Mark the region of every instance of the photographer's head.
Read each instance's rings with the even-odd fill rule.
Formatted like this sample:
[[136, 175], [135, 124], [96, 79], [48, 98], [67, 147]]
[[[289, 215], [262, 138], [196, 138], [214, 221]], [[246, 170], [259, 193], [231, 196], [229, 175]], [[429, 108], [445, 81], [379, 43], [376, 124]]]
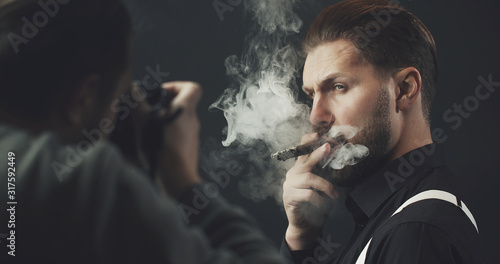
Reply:
[[0, 109], [2, 121], [25, 127], [34, 131], [49, 129], [53, 130], [65, 140], [76, 140], [82, 128], [90, 128], [96, 126], [99, 120], [110, 113], [109, 105], [115, 96], [130, 85], [129, 66], [130, 52], [131, 22], [130, 17], [120, 0], [51, 0], [47, 1], [29, 0], [10, 0], [3, 3], [0, 8], [0, 92]]
[[416, 148], [432, 142], [429, 129], [431, 104], [434, 94], [437, 72], [436, 48], [431, 33], [419, 19], [402, 7], [386, 0], [353, 0], [341, 2], [325, 9], [316, 19], [309, 29], [303, 44], [307, 57], [303, 73], [304, 89], [313, 100], [310, 120], [313, 125], [320, 127], [330, 127], [334, 125], [348, 125], [359, 127], [362, 131], [351, 141], [367, 146], [370, 150], [369, 157], [357, 164], [335, 172], [334, 179], [338, 184], [353, 185], [360, 181], [362, 175], [380, 165]]

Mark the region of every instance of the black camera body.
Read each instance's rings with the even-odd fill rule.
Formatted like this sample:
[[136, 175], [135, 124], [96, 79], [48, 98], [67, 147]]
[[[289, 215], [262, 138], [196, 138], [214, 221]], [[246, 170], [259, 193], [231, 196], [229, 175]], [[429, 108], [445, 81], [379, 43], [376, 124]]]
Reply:
[[[148, 171], [153, 177], [156, 169], [157, 159], [157, 155], [163, 143], [163, 129], [165, 125], [175, 119], [180, 113], [180, 109], [171, 113], [170, 105], [173, 97], [168, 91], [160, 87], [152, 89], [146, 89], [141, 81], [134, 81], [133, 84], [144, 96], [144, 100], [151, 106], [146, 118], [144, 125], [140, 130], [140, 135], [136, 134], [137, 129], [131, 113], [122, 119], [116, 117], [115, 129], [108, 138], [118, 146], [125, 158], [140, 167]], [[127, 107], [123, 101], [119, 107]], [[145, 159], [148, 164], [144, 164], [144, 157]], [[141, 103], [136, 101], [135, 103]]]

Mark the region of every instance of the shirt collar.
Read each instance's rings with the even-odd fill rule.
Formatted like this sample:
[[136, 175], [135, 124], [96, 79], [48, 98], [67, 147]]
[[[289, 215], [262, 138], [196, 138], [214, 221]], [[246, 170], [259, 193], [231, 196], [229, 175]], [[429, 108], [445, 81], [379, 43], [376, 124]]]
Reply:
[[[407, 153], [395, 160], [390, 162], [359, 184], [353, 187], [348, 193], [346, 203], [347, 207], [355, 219], [369, 219], [379, 206], [389, 197], [412, 179], [422, 174], [423, 172], [439, 166], [444, 165], [444, 152], [441, 146], [437, 145], [436, 142], [428, 145], [418, 148]], [[359, 216], [361, 210], [365, 216]]]

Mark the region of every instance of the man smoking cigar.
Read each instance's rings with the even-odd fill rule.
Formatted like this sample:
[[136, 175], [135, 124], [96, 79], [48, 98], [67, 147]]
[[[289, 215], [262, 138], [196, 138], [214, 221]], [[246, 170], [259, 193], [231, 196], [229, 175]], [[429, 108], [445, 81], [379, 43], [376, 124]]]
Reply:
[[[283, 201], [289, 223], [282, 246], [282, 254], [296, 263], [483, 263], [478, 228], [472, 215], [453, 187], [454, 177], [445, 165], [442, 148], [431, 137], [429, 116], [437, 78], [437, 54], [433, 36], [420, 20], [401, 6], [385, 0], [354, 0], [341, 2], [323, 10], [309, 28], [303, 44], [307, 56], [303, 72], [303, 89], [313, 101], [310, 122], [320, 129], [345, 125], [357, 126], [362, 130], [348, 142], [367, 146], [370, 152], [367, 158], [355, 165], [336, 170], [325, 169], [318, 173], [318, 165], [331, 153], [331, 144], [325, 144], [308, 155], [300, 156], [287, 174], [283, 187]], [[336, 185], [347, 189], [346, 206], [354, 220], [355, 228], [349, 241], [345, 241], [343, 250], [320, 252], [323, 226], [328, 225], [326, 216], [331, 208], [331, 200], [339, 197]], [[302, 137], [302, 144], [318, 141], [318, 132]]]

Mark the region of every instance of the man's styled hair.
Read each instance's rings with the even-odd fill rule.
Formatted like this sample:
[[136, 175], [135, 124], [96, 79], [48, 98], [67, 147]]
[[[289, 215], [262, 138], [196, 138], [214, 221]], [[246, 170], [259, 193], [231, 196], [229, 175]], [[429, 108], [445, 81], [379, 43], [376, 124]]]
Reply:
[[395, 69], [411, 66], [417, 68], [422, 77], [422, 105], [424, 118], [430, 124], [431, 103], [435, 93], [438, 74], [436, 46], [433, 37], [425, 25], [414, 15], [399, 5], [386, 0], [347, 0], [331, 6], [322, 11], [309, 28], [303, 43], [304, 50], [306, 54], [319, 45], [340, 39], [344, 39], [353, 43], [365, 60], [375, 66], [381, 76], [385, 76]]
[[75, 93], [74, 87], [86, 77], [95, 73], [100, 77], [100, 88], [97, 94], [100, 104], [110, 100], [120, 75], [125, 71], [129, 63], [129, 41], [132, 31], [131, 20], [127, 10], [120, 0], [13, 0], [0, 7], [0, 106], [2, 110], [27, 120], [46, 120], [54, 109], [63, 110]]

